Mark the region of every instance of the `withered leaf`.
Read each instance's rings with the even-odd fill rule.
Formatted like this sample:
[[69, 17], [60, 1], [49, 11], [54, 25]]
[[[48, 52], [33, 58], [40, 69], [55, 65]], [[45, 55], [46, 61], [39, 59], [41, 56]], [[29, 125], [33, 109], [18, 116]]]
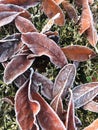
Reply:
[[81, 62], [86, 61], [96, 56], [96, 53], [91, 49], [87, 47], [78, 45], [73, 45], [71, 46], [63, 47], [62, 50], [66, 56], [69, 60]]
[[11, 105], [13, 106], [14, 104], [14, 97], [4, 97], [3, 99], [2, 97], [0, 101], [2, 101], [6, 102]]
[[53, 97], [55, 97], [58, 93], [59, 95], [60, 90], [61, 92], [63, 88], [63, 92], [62, 97], [63, 97], [67, 94], [68, 88], [72, 87], [76, 74], [76, 69], [74, 65], [72, 64], [68, 64], [64, 66], [60, 71], [55, 80], [53, 90]]
[[52, 0], [43, 0], [42, 3], [43, 10], [44, 12], [48, 17], [49, 18], [51, 18], [57, 14], [60, 13], [60, 15], [56, 20], [55, 18], [55, 23], [60, 26], [63, 26], [65, 22], [65, 20], [63, 12], [59, 6]]
[[37, 32], [37, 30], [31, 21], [23, 17], [19, 16], [17, 18], [16, 16], [15, 23], [15, 24], [18, 30], [22, 33], [33, 32]]
[[27, 9], [31, 7], [33, 7], [37, 5], [40, 1], [41, 0], [1, 0], [0, 3], [1, 4], [12, 4], [21, 6]]
[[67, 113], [66, 118], [66, 123], [65, 121], [66, 125], [67, 130], [77, 130], [75, 122], [75, 112], [74, 107], [73, 94], [71, 89], [69, 89], [70, 93], [71, 97], [70, 95], [70, 100], [69, 101]]
[[89, 110], [89, 111], [98, 113], [98, 103], [94, 101], [90, 101], [90, 102], [83, 106], [84, 111], [85, 110]]
[[56, 130], [54, 129], [59, 130], [66, 130], [65, 126], [64, 125], [57, 115], [53, 110], [43, 98], [37, 93], [33, 91], [32, 92], [32, 96], [33, 100], [35, 100], [39, 102], [40, 106], [41, 107], [39, 112], [37, 116], [38, 121], [41, 128], [41, 129], [50, 130]]
[[57, 4], [59, 5], [60, 4], [65, 0], [54, 0], [56, 3]]
[[98, 128], [98, 119], [97, 119], [93, 121], [89, 126], [84, 128], [83, 130], [97, 130]]
[[76, 24], [78, 21], [78, 17], [77, 13], [75, 9], [72, 5], [72, 4], [69, 3], [69, 1], [63, 1], [62, 3], [64, 10], [66, 10], [67, 13], [70, 19], [73, 19], [75, 22]]
[[63, 67], [66, 63], [67, 65], [67, 60], [64, 54], [58, 45], [52, 40], [48, 38], [47, 37], [46, 35], [38, 33], [39, 32], [35, 32], [29, 33], [29, 32], [27, 33], [22, 35], [22, 39], [21, 37], [23, 43], [27, 45], [29, 48], [35, 55], [40, 56], [45, 55], [49, 57], [52, 63], [53, 63], [59, 67]]
[[33, 82], [32, 80], [32, 82], [37, 85], [40, 85], [41, 87], [41, 94], [45, 96], [46, 98], [51, 99], [52, 99], [52, 92], [53, 86], [53, 82], [43, 75], [36, 72], [35, 71], [32, 77]]
[[85, 5], [85, 2], [87, 2], [91, 4], [93, 4], [94, 0], [75, 0], [76, 4], [79, 6], [83, 5], [81, 6]]
[[31, 101], [29, 100], [28, 95], [28, 82], [25, 82], [23, 86], [21, 86], [19, 90], [17, 92], [15, 98], [15, 109], [17, 121], [21, 129], [22, 130], [32, 130], [30, 129], [35, 130], [37, 130], [38, 127], [36, 123], [35, 124], [36, 119], [35, 117], [39, 111], [40, 110], [40, 106], [38, 102], [33, 100]]
[[21, 14], [20, 15], [29, 19], [30, 19], [31, 15], [28, 11], [21, 7], [16, 5], [10, 4], [0, 4], [0, 12], [21, 12]]
[[11, 58], [18, 50], [20, 45], [19, 42], [20, 44], [20, 37], [21, 35], [17, 33], [12, 35], [11, 35], [1, 40], [0, 41], [0, 49], [1, 47], [0, 52], [0, 62], [4, 62]]
[[7, 84], [9, 84], [14, 80], [20, 75], [26, 71], [32, 64], [34, 60], [35, 59], [29, 60], [28, 60], [26, 55], [21, 55], [17, 56], [10, 61], [7, 65], [4, 71], [4, 75], [3, 79], [4, 77], [4, 82]]
[[20, 12], [0, 12], [0, 27], [1, 27], [10, 23], [20, 14], [22, 13]]
[[73, 94], [75, 106], [75, 108], [78, 108], [83, 106], [89, 102], [92, 101], [93, 98], [96, 97], [97, 93], [98, 95], [98, 82], [93, 82], [84, 84], [78, 86], [73, 89]]

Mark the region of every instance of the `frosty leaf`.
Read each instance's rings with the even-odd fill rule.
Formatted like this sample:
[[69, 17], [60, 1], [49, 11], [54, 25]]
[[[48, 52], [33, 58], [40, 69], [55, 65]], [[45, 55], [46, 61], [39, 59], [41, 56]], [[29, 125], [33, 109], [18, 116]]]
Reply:
[[4, 82], [7, 84], [11, 83], [12, 81], [16, 79], [16, 78], [27, 70], [32, 64], [34, 60], [35, 59], [29, 60], [28, 60], [26, 55], [21, 55], [17, 56], [10, 61], [7, 65], [4, 71]]
[[73, 94], [71, 90], [72, 89], [68, 89], [70, 90], [71, 97], [70, 95], [70, 101], [69, 101], [67, 113], [66, 118], [66, 126], [67, 130], [77, 130], [75, 123], [75, 114], [74, 105], [73, 98]]
[[33, 100], [31, 101], [29, 101], [28, 94], [28, 82], [27, 82], [22, 86], [21, 86], [19, 90], [17, 92], [15, 98], [15, 109], [17, 121], [21, 129], [22, 130], [32, 130], [30, 129], [35, 130], [39, 129], [38, 128], [37, 124], [35, 122], [35, 117], [38, 113], [40, 109], [40, 106], [38, 102]]
[[92, 123], [87, 127], [82, 130], [97, 130], [98, 128], [98, 119], [97, 119], [92, 122], [94, 123]]
[[32, 77], [33, 83], [41, 86], [41, 90], [42, 96], [43, 94], [46, 98], [51, 99], [52, 99], [52, 93], [53, 85], [52, 81], [48, 79], [48, 78], [43, 75], [40, 74], [36, 72], [35, 71]]
[[63, 47], [62, 50], [68, 59], [73, 60], [71, 61], [76, 61], [81, 62], [86, 61], [96, 56], [95, 52], [91, 49], [87, 47], [84, 46], [75, 45], [71, 46]]
[[33, 91], [32, 92], [32, 96], [33, 100], [37, 100], [35, 101], [39, 102], [40, 106], [41, 107], [39, 112], [37, 116], [38, 121], [41, 128], [41, 129], [50, 130], [56, 130], [54, 129], [59, 130], [66, 130], [65, 126], [64, 125], [57, 115], [53, 110], [43, 98], [37, 93]]
[[69, 65], [65, 65], [60, 71], [55, 80], [54, 86], [53, 89], [53, 97], [55, 97], [58, 93], [59, 95], [59, 93], [63, 88], [63, 96], [62, 94], [63, 98], [67, 93], [68, 88], [72, 87], [76, 74], [76, 69], [74, 65], [72, 64], [67, 64]]
[[98, 82], [93, 82], [84, 84], [78, 86], [73, 89], [73, 94], [75, 106], [75, 108], [77, 108], [81, 107], [85, 105], [89, 102], [93, 100], [92, 99], [98, 94]]
[[23, 8], [19, 6], [11, 4], [5, 4], [7, 5], [3, 4], [0, 4], [0, 12], [3, 12], [1, 13], [6, 12], [17, 12], [17, 13], [21, 12], [20, 15], [29, 19], [31, 16], [31, 14]]
[[52, 18], [54, 16], [58, 13], [60, 13], [60, 18], [59, 16], [56, 20], [55, 18], [55, 23], [60, 26], [63, 26], [65, 22], [65, 20], [63, 12], [59, 6], [52, 0], [43, 0], [42, 3], [43, 10], [44, 12], [48, 17], [48, 18]]
[[48, 38], [47, 37], [46, 35], [35, 32], [31, 33], [27, 33], [22, 35], [22, 42], [27, 45], [32, 52], [37, 56], [40, 56], [45, 55], [49, 57], [52, 63], [53, 63], [59, 67], [63, 67], [66, 63], [67, 65], [67, 60], [64, 54], [61, 50], [59, 46], [52, 40]]
[[78, 17], [77, 13], [75, 9], [72, 5], [73, 4], [71, 4], [67, 1], [63, 1], [62, 3], [64, 10], [66, 10], [67, 13], [70, 19], [73, 19], [75, 22], [76, 24], [78, 21]]
[[90, 102], [83, 106], [84, 111], [85, 110], [89, 110], [89, 111], [98, 113], [98, 103], [94, 101], [90, 101]]
[[0, 27], [1, 27], [10, 23], [20, 14], [22, 13], [20, 12], [0, 12]]
[[20, 34], [16, 33], [18, 34], [14, 34], [5, 38], [1, 40], [0, 41], [0, 49], [1, 47], [0, 52], [0, 62], [2, 62], [6, 61], [10, 58], [13, 56], [11, 55], [13, 55], [18, 51], [20, 44]]
[[20, 16], [18, 16], [15, 20], [15, 24], [18, 30], [22, 33], [32, 32], [36, 32], [37, 30], [31, 21], [27, 19]]

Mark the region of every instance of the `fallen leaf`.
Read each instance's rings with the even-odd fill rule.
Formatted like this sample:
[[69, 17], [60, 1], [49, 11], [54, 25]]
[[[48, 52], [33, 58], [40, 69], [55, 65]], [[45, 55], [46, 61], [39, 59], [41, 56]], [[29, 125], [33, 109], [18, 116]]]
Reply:
[[98, 103], [94, 101], [91, 101], [82, 107], [84, 108], [82, 109], [87, 110], [93, 112], [94, 112], [98, 113]]
[[91, 49], [87, 47], [78, 45], [73, 45], [71, 46], [63, 47], [62, 50], [66, 56], [69, 60], [81, 62], [86, 61], [96, 56], [96, 53]]
[[76, 24], [78, 21], [78, 16], [76, 10], [73, 6], [73, 5], [68, 2], [70, 1], [63, 1], [62, 4], [64, 11], [65, 9], [70, 19], [75, 21]]
[[92, 123], [87, 127], [82, 130], [98, 130], [98, 119], [97, 119], [92, 122], [94, 123]]
[[28, 95], [28, 82], [25, 82], [23, 86], [21, 86], [19, 90], [17, 92], [15, 98], [15, 108], [16, 118], [21, 130], [32, 130], [30, 129], [34, 130], [38, 130], [38, 125], [36, 123], [36, 116], [40, 110], [40, 106], [38, 102], [33, 100], [31, 101], [29, 100]]
[[98, 82], [93, 82], [84, 84], [78, 86], [73, 89], [73, 94], [75, 106], [75, 108], [79, 108], [85, 105], [89, 102], [93, 100], [94, 98], [94, 96], [95, 98], [98, 93]]
[[49, 18], [51, 18], [57, 14], [60, 13], [60, 16], [56, 19], [54, 21], [57, 25], [62, 26], [65, 24], [65, 20], [63, 12], [59, 6], [52, 0], [43, 0], [42, 3], [43, 10], [44, 12], [48, 17]]
[[21, 42], [20, 41], [20, 37], [21, 35], [17, 33], [12, 35], [11, 35], [1, 40], [0, 41], [0, 49], [1, 47], [0, 52], [0, 62], [4, 62], [11, 58], [15, 53], [19, 50]]
[[[15, 23], [15, 24], [17, 28], [19, 31], [19, 32], [23, 33], [32, 32], [37, 32], [37, 30], [31, 21], [23, 17], [19, 16], [17, 18], [16, 16]], [[21, 25], [21, 23], [22, 23], [22, 24]]]
[[28, 60], [26, 55], [20, 55], [18, 56], [17, 56], [10, 61], [7, 65], [4, 71], [4, 77], [3, 78], [5, 83], [8, 84], [9, 84], [14, 80], [20, 75], [26, 71], [32, 64], [34, 60], [35, 59], [29, 60]]
[[73, 94], [71, 89], [69, 89], [70, 94], [70, 98], [67, 111], [66, 120], [65, 125], [66, 123], [66, 129], [69, 130], [77, 130], [75, 122], [75, 112], [74, 107]]
[[2, 97], [0, 101], [2, 101], [6, 102], [11, 105], [14, 106], [14, 97], [4, 97], [3, 99]]
[[34, 55], [39, 56], [45, 55], [49, 57], [52, 63], [53, 63], [59, 67], [63, 67], [66, 63], [67, 65], [67, 60], [64, 54], [61, 50], [59, 46], [52, 40], [48, 38], [47, 37], [46, 35], [42, 34], [41, 34], [37, 32], [29, 33], [29, 32], [27, 33], [22, 35], [22, 39], [21, 37], [23, 43], [28, 46], [28, 48], [32, 51]]
[[53, 97], [55, 97], [58, 93], [59, 95], [60, 90], [61, 92], [63, 88], [62, 98], [63, 97], [64, 98], [67, 93], [68, 89], [68, 88], [72, 87], [76, 74], [76, 69], [74, 65], [72, 64], [68, 64], [64, 66], [60, 71], [55, 80], [53, 90]]
[[65, 0], [54, 0], [56, 3], [57, 4], [59, 5], [60, 4]]

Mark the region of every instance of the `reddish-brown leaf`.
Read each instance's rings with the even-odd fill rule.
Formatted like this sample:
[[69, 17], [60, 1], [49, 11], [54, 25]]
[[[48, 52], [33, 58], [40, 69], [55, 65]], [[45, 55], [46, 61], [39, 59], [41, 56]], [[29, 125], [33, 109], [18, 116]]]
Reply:
[[65, 0], [54, 0], [56, 3], [57, 4], [59, 5], [60, 4]]
[[43, 98], [37, 93], [33, 91], [32, 90], [32, 94], [31, 92], [33, 100], [35, 100], [39, 102], [40, 106], [41, 107], [39, 112], [37, 116], [38, 121], [41, 128], [41, 129], [48, 130], [56, 130], [54, 129], [59, 130], [66, 130], [66, 129], [64, 125], [57, 115], [53, 110]]
[[92, 122], [94, 123], [92, 123], [87, 127], [82, 130], [98, 130], [98, 119], [97, 119]]
[[68, 88], [72, 87], [76, 74], [76, 69], [74, 65], [72, 64], [68, 64], [64, 66], [60, 71], [55, 80], [53, 90], [53, 97], [54, 97], [62, 91], [63, 95], [62, 94], [63, 97], [67, 94]]
[[14, 103], [14, 97], [3, 97], [5, 98], [1, 98], [1, 101], [7, 102], [7, 103], [12, 105], [13, 107]]
[[18, 56], [17, 56], [10, 61], [7, 65], [4, 71], [4, 82], [8, 84], [12, 82], [14, 80], [20, 75], [26, 71], [32, 64], [34, 60], [35, 59], [29, 60], [28, 60], [26, 55], [20, 55]]
[[66, 118], [66, 122], [65, 122], [67, 130], [77, 130], [75, 122], [75, 114], [74, 105], [73, 98], [73, 94], [71, 90], [72, 89], [68, 89], [70, 90], [71, 97], [70, 95], [70, 101], [69, 101], [67, 113]]
[[58, 45], [52, 40], [48, 38], [47, 37], [46, 35], [38, 33], [39, 32], [34, 32], [32, 33], [27, 33], [22, 35], [22, 39], [21, 37], [23, 43], [27, 45], [32, 52], [37, 56], [40, 56], [45, 55], [49, 57], [52, 63], [53, 63], [59, 67], [63, 67], [66, 63], [67, 65], [67, 60], [64, 54]]
[[69, 60], [81, 62], [86, 61], [96, 56], [96, 54], [93, 50], [89, 48], [84, 46], [74, 45], [73, 46], [69, 46], [62, 48], [62, 50], [66, 56]]
[[40, 106], [38, 102], [33, 100], [31, 101], [29, 100], [28, 95], [28, 82], [27, 82], [22, 86], [20, 88], [17, 92], [15, 98], [15, 109], [17, 121], [21, 129], [22, 130], [32, 130], [30, 129], [34, 130], [38, 130], [38, 127], [36, 123], [35, 124], [36, 119], [35, 117], [38, 113], [40, 109]]
[[29, 19], [30, 19], [31, 15], [30, 13], [23, 8], [19, 6], [11, 4], [5, 4], [7, 5], [3, 4], [0, 4], [0, 12], [21, 12], [21, 14], [20, 15]]
[[87, 110], [93, 112], [94, 112], [98, 113], [98, 103], [94, 101], [91, 101], [82, 107], [84, 108], [82, 109]]
[[69, 1], [63, 1], [62, 3], [64, 10], [66, 10], [67, 13], [70, 19], [73, 19], [75, 22], [76, 24], [78, 21], [78, 17], [77, 13], [75, 9], [72, 5], [72, 4], [69, 3]]
[[59, 26], [63, 26], [65, 22], [64, 14], [63, 13], [60, 7], [52, 0], [43, 0], [42, 3], [43, 10], [44, 12], [48, 17], [48, 18], [52, 18], [54, 16], [58, 13], [60, 13], [60, 15], [56, 20], [55, 18], [55, 23], [59, 25]]
[[23, 17], [19, 16], [17, 18], [16, 16], [15, 23], [15, 24], [18, 30], [22, 33], [33, 32], [37, 32], [37, 30], [31, 21]]
[[21, 45], [20, 38], [20, 34], [16, 33], [16, 34], [11, 35], [1, 40], [0, 41], [0, 49], [1, 47], [0, 52], [0, 62], [4, 62], [11, 58], [19, 49]]
[[95, 98], [97, 94], [98, 96], [98, 82], [93, 82], [84, 84], [78, 86], [73, 89], [73, 94], [75, 106], [77, 108], [81, 107], [85, 105], [89, 102], [93, 100], [94, 98], [94, 96]]
[[0, 27], [1, 27], [10, 23], [19, 15], [22, 13], [20, 12], [0, 12]]

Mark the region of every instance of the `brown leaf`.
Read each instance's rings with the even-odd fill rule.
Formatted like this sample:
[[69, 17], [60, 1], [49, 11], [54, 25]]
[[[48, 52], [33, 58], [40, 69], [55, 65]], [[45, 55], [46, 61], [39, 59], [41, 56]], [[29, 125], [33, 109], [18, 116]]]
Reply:
[[0, 49], [1, 47], [0, 52], [0, 62], [4, 62], [11, 58], [15, 53], [19, 50], [21, 42], [20, 41], [20, 37], [21, 35], [17, 33], [12, 35], [11, 35], [1, 40], [0, 41]]
[[57, 96], [56, 95], [60, 93], [61, 90], [63, 94], [62, 96], [65, 97], [66, 93], [67, 95], [68, 88], [72, 87], [76, 74], [76, 69], [74, 65], [72, 64], [67, 64], [69, 65], [65, 65], [60, 71], [55, 80], [53, 90], [53, 97]]
[[21, 129], [22, 130], [32, 130], [30, 129], [34, 130], [38, 130], [38, 127], [36, 123], [35, 124], [36, 119], [35, 117], [38, 113], [40, 109], [40, 106], [38, 102], [33, 100], [31, 101], [29, 100], [28, 95], [28, 82], [27, 82], [22, 86], [20, 88], [17, 92], [15, 98], [15, 109], [17, 121]]
[[82, 107], [84, 108], [82, 109], [87, 110], [93, 112], [94, 112], [98, 113], [98, 103], [94, 101], [91, 101]]
[[27, 33], [22, 35], [22, 39], [21, 37], [23, 43], [27, 45], [32, 52], [37, 56], [40, 56], [45, 55], [49, 57], [52, 63], [53, 63], [59, 67], [63, 67], [66, 63], [67, 65], [67, 60], [60, 48], [54, 41], [48, 38], [47, 37], [46, 35], [38, 33], [39, 32], [35, 32], [31, 33]]
[[17, 56], [10, 61], [7, 65], [4, 71], [4, 75], [3, 79], [4, 77], [4, 82], [7, 84], [9, 84], [14, 80], [20, 75], [26, 71], [32, 64], [34, 60], [35, 59], [29, 60], [26, 58], [28, 56], [24, 55], [20, 55], [18, 56]]
[[78, 108], [83, 106], [89, 102], [93, 100], [91, 99], [95, 99], [93, 98], [97, 96], [95, 95], [98, 95], [98, 82], [93, 82], [84, 84], [78, 86], [73, 89], [73, 94], [75, 106], [75, 108]]
[[74, 105], [73, 98], [73, 94], [71, 90], [72, 89], [68, 89], [70, 90], [71, 97], [70, 95], [70, 101], [69, 101], [67, 113], [66, 118], [66, 122], [65, 122], [67, 130], [77, 130], [75, 122], [75, 114]]
[[98, 128], [98, 119], [97, 119], [92, 122], [94, 123], [92, 123], [87, 127], [82, 130], [97, 130]]
[[1, 27], [10, 23], [19, 15], [22, 13], [20, 12], [0, 12], [0, 27]]
[[18, 30], [22, 33], [33, 32], [37, 32], [37, 30], [31, 21], [23, 17], [19, 16], [17, 18], [16, 16], [15, 23], [15, 24]]
[[62, 122], [57, 115], [53, 110], [43, 98], [37, 93], [33, 91], [32, 92], [32, 96], [33, 100], [37, 100], [35, 101], [39, 102], [40, 106], [41, 107], [39, 112], [37, 116], [38, 121], [41, 128], [41, 129], [50, 130], [56, 130], [54, 129], [59, 130], [66, 130], [66, 129]]
[[13, 107], [14, 103], [14, 97], [3, 97], [5, 98], [1, 98], [1, 101], [7, 102], [7, 103], [12, 105]]
[[23, 8], [19, 6], [11, 4], [5, 4], [7, 5], [3, 4], [0, 4], [0, 12], [21, 12], [21, 14], [19, 14], [23, 17], [27, 17], [26, 18], [30, 19], [31, 15], [30, 13]]
[[85, 1], [91, 4], [93, 4], [94, 0], [75, 0], [76, 4], [79, 6], [86, 4], [85, 3]]
[[60, 4], [65, 0], [54, 0], [56, 3], [57, 4], [59, 5]]
[[41, 87], [41, 94], [47, 98], [50, 99], [52, 99], [52, 92], [53, 86], [53, 82], [43, 75], [40, 74], [36, 72], [35, 71], [32, 77], [33, 83], [37, 85], [40, 85]]
[[43, 10], [44, 12], [48, 17], [48, 18], [52, 18], [54, 16], [58, 13], [60, 13], [60, 15], [56, 20], [55, 18], [55, 23], [60, 26], [63, 26], [65, 22], [65, 20], [63, 12], [59, 6], [52, 0], [43, 0], [42, 3]]
[[65, 9], [70, 19], [73, 19], [75, 22], [76, 24], [78, 21], [78, 16], [76, 10], [72, 5], [72, 4], [69, 3], [69, 1], [63, 1], [62, 3], [64, 11]]
[[0, 3], [1, 5], [1, 3], [4, 4], [12, 4], [21, 6], [28, 9], [28, 8], [36, 6], [40, 1], [41, 0], [1, 0]]
[[74, 46], [69, 46], [62, 48], [62, 50], [68, 59], [73, 60], [71, 61], [76, 61], [81, 62], [86, 61], [96, 56], [96, 53], [91, 49], [87, 47], [78, 45], [72, 45]]

